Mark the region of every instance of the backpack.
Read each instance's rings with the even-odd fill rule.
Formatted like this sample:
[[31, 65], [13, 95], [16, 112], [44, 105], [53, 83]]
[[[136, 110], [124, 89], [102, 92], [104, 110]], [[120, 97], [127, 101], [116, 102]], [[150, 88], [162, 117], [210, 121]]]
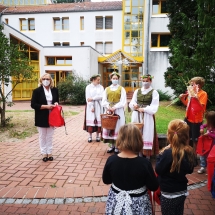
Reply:
[[63, 113], [62, 106], [58, 105], [56, 105], [51, 111], [49, 115], [49, 125], [54, 127], [58, 127], [65, 126], [65, 131], [67, 135], [65, 123], [63, 116]]
[[214, 172], [211, 185], [211, 193], [213, 198], [215, 198], [215, 170], [214, 168]]
[[206, 135], [201, 135], [198, 139], [196, 150], [196, 153], [202, 156], [207, 156], [209, 153], [213, 145], [213, 140], [210, 136]]

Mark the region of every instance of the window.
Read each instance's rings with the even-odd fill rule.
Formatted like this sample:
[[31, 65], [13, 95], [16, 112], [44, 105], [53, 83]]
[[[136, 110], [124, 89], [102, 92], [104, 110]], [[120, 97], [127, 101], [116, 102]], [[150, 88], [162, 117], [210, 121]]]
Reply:
[[155, 14], [168, 13], [167, 10], [166, 4], [166, 0], [153, 0], [152, 13]]
[[96, 47], [95, 48], [99, 53], [103, 53], [103, 42], [96, 42]]
[[29, 30], [30, 31], [34, 31], [35, 29], [35, 19], [31, 18], [27, 19], [20, 19], [20, 30], [23, 31]]
[[27, 26], [27, 20], [25, 19], [20, 19], [20, 30], [22, 31], [26, 31], [28, 27]]
[[126, 14], [130, 14], [131, 12], [131, 1], [129, 0], [125, 0], [125, 12]]
[[151, 47], [167, 47], [169, 46], [170, 38], [171, 40], [171, 35], [169, 34], [152, 34], [151, 37]]
[[58, 18], [60, 17], [55, 17], [54, 19], [53, 17], [54, 25], [54, 31], [67, 30], [69, 30], [69, 19], [68, 17]]
[[54, 44], [53, 42], [54, 46], [61, 46], [61, 43], [59, 42], [54, 42]]
[[105, 29], [113, 29], [113, 18], [111, 17], [105, 17]]
[[70, 46], [70, 43], [68, 42], [64, 42], [63, 41], [62, 46]]
[[96, 30], [100, 30], [103, 29], [103, 17], [96, 17]]
[[5, 23], [8, 24], [8, 19], [5, 19]]
[[80, 45], [83, 46], [84, 46], [84, 42], [80, 42]]
[[84, 30], [84, 17], [80, 17], [80, 30]]
[[69, 18], [62, 18], [62, 30], [69, 30]]
[[144, 1], [142, 0], [135, 0], [129, 1], [125, 0], [124, 8], [123, 27], [124, 41], [122, 41], [123, 45], [123, 51], [134, 57], [142, 57], [143, 55], [143, 42], [144, 22]]
[[46, 58], [47, 60], [47, 65], [72, 65], [72, 57], [48, 57]]
[[35, 20], [33, 19], [28, 19], [28, 30], [31, 31], [35, 30]]
[[57, 31], [61, 30], [61, 22], [60, 18], [54, 18], [54, 30]]
[[112, 54], [112, 42], [105, 42], [105, 54]]
[[[105, 18], [101, 17], [96, 17], [96, 30], [109, 29], [113, 29], [113, 17], [103, 17]], [[105, 21], [105, 26], [103, 26], [103, 18]]]

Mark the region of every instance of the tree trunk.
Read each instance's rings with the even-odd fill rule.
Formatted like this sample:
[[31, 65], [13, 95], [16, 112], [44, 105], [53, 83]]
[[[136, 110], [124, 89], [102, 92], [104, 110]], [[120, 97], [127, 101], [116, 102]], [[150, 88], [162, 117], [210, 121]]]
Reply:
[[4, 106], [0, 107], [1, 119], [1, 126], [4, 127], [6, 126], [5, 117], [5, 112], [6, 104], [7, 103], [3, 102], [2, 101], [3, 105]]

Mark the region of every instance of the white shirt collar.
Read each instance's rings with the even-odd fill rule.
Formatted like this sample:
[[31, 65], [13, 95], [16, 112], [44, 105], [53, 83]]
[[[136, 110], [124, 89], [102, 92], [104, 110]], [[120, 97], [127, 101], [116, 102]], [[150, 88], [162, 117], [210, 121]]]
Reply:
[[92, 82], [91, 85], [93, 87], [97, 87], [101, 84], [94, 85]]
[[110, 85], [110, 88], [118, 88], [119, 86], [119, 84], [115, 85], [111, 84], [113, 85]]

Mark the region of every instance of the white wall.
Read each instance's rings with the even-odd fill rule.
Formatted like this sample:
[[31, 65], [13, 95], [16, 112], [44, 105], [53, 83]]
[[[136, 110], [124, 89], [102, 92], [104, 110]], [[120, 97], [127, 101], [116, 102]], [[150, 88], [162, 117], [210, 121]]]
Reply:
[[[89, 51], [90, 57], [89, 55], [90, 68], [89, 77], [90, 77], [95, 74], [98, 74], [99, 73], [98, 66], [98, 57], [99, 55], [95, 50], [91, 49]], [[101, 70], [100, 72], [102, 72]]]
[[[22, 14], [2, 15], [2, 21], [8, 20], [8, 24], [14, 28], [20, 31], [20, 18], [35, 18], [35, 31], [21, 31], [26, 35], [44, 46], [53, 46], [53, 42], [69, 42], [71, 46], [80, 46], [80, 42], [84, 42], [84, 44], [95, 48], [95, 42], [113, 42], [113, 52], [121, 48], [121, 35], [122, 27], [121, 29], [122, 19], [122, 11], [93, 11], [89, 12], [78, 12], [52, 13], [30, 14]], [[96, 30], [96, 16], [113, 16], [113, 29], [109, 30]], [[54, 26], [53, 17], [69, 17], [69, 31], [53, 31]], [[80, 30], [80, 18], [82, 15], [84, 18], [84, 30]]]
[[149, 55], [149, 74], [155, 77], [154, 78], [152, 81], [152, 85], [154, 89], [158, 89], [163, 91], [164, 92], [168, 91], [168, 95], [172, 95], [173, 92], [171, 88], [167, 87], [165, 87], [165, 83], [164, 74], [169, 66], [170, 66], [169, 63], [168, 58], [169, 52], [165, 51], [156, 51], [158, 52], [151, 51]]
[[[39, 53], [40, 61], [40, 75], [44, 74], [47, 71], [71, 71], [75, 72], [79, 75], [88, 80], [91, 75], [94, 74], [98, 73], [98, 59], [99, 53], [90, 47], [86, 46], [66, 47], [44, 47], [32, 40], [21, 34], [17, 31], [5, 25], [4, 28], [4, 33], [8, 38], [10, 34], [25, 42], [25, 43], [38, 50], [40, 54]], [[58, 57], [62, 56], [66, 57], [68, 56], [72, 56], [72, 66], [55, 66], [47, 65], [46, 61], [46, 57], [52, 57], [50, 56]], [[7, 87], [5, 87], [5, 93], [8, 93], [11, 89], [11, 85]], [[12, 97], [10, 96], [8, 100], [12, 102]]]
[[169, 23], [169, 17], [168, 19], [167, 15], [164, 15], [160, 16], [152, 16], [151, 19], [150, 27], [151, 33], [169, 33], [169, 30], [167, 26]]
[[[98, 56], [99, 54], [90, 47], [87, 47], [81, 46], [79, 47], [44, 47], [44, 54], [43, 52], [44, 63], [42, 66], [42, 71], [57, 71], [61, 70], [66, 71], [71, 71], [75, 72], [79, 75], [88, 80], [92, 74], [94, 74], [98, 73]], [[64, 57], [68, 56], [72, 56], [72, 66], [54, 66], [46, 65], [46, 61], [45, 59], [46, 57], [50, 57], [52, 56], [64, 56]]]

